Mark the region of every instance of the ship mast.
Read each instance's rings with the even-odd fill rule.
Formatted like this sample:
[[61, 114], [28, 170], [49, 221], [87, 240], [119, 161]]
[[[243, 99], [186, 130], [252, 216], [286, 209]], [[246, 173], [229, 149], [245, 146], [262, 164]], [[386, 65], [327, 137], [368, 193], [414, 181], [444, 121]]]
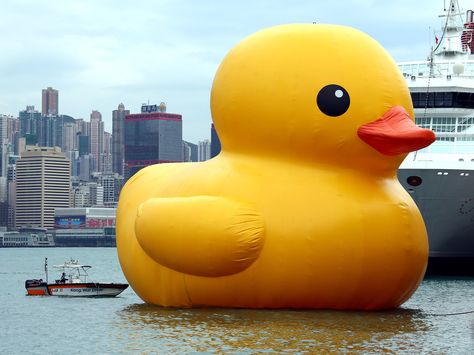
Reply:
[[438, 16], [441, 18], [446, 18], [446, 20], [443, 27], [441, 36], [436, 46], [430, 53], [429, 61], [431, 66], [435, 56], [440, 57], [440, 59], [445, 60], [468, 59], [466, 56], [471, 55], [474, 51], [474, 43], [472, 40], [474, 28], [473, 17], [473, 13], [470, 9], [467, 13], [466, 23], [463, 22], [463, 17], [464, 13], [460, 11], [458, 0], [450, 0], [449, 6], [445, 10], [445, 14]]

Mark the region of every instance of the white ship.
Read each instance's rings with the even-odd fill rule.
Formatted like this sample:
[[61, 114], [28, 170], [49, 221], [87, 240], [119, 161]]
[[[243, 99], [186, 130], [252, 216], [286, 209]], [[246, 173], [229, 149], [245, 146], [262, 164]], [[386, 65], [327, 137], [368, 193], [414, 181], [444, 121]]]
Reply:
[[441, 33], [436, 36], [435, 43], [427, 60], [422, 61], [398, 63], [410, 89], [414, 107], [416, 123], [421, 127], [433, 130], [436, 134], [436, 140], [431, 146], [409, 155], [402, 164], [398, 172], [399, 180], [416, 202], [424, 218], [427, 228], [430, 246], [430, 262], [433, 266], [442, 262], [463, 260], [468, 263], [474, 261], [474, 13], [470, 10], [461, 13], [457, 0], [451, 0], [444, 14], [440, 16], [443, 22]]

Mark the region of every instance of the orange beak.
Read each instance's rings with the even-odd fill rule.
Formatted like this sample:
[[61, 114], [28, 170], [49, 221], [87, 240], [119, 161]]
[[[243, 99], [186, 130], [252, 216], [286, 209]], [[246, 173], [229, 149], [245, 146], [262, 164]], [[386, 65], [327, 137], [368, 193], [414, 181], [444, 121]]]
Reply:
[[435, 141], [435, 136], [434, 132], [428, 129], [422, 129], [414, 124], [406, 110], [401, 106], [395, 106], [384, 113], [382, 117], [374, 121], [359, 127], [357, 133], [360, 139], [381, 153], [387, 155], [393, 156], [417, 150], [428, 146]]

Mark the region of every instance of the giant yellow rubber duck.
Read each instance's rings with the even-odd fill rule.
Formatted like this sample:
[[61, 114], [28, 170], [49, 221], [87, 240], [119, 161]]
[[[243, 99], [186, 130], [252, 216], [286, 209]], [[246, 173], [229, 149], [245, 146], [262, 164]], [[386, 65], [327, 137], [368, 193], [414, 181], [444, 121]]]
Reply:
[[383, 309], [397, 307], [413, 294], [423, 277], [427, 263], [428, 247], [425, 226], [417, 207], [396, 179], [396, 170], [408, 152], [427, 146], [435, 139], [433, 132], [415, 127], [410, 96], [403, 78], [390, 56], [375, 40], [357, 30], [335, 25], [300, 24], [279, 26], [261, 31], [245, 39], [229, 52], [216, 73], [211, 94], [211, 107], [214, 124], [221, 140], [222, 152], [207, 162], [163, 164], [146, 167], [130, 178], [121, 193], [117, 214], [117, 243], [119, 260], [126, 277], [137, 294], [147, 303], [175, 307], [317, 308], [344, 309]]

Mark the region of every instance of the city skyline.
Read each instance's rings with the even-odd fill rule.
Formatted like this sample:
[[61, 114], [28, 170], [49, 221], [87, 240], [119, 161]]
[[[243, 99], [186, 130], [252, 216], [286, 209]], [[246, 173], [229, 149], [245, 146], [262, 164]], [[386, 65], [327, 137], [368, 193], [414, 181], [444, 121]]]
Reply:
[[[119, 4], [110, 1], [48, 2], [26, 0], [21, 2], [8, 1], [2, 4], [3, 19], [0, 26], [9, 36], [0, 37], [0, 73], [2, 80], [0, 87], [0, 114], [15, 116], [29, 104], [41, 110], [40, 90], [51, 86], [60, 92], [59, 113], [77, 118], [87, 119], [93, 110], [101, 111], [105, 130], [112, 133], [112, 112], [122, 102], [131, 113], [138, 112], [142, 103], [167, 102], [169, 112], [179, 112], [183, 117], [183, 140], [194, 142], [210, 138], [211, 117], [209, 103], [211, 84], [218, 66], [228, 51], [245, 37], [263, 28], [286, 23], [302, 22], [333, 23], [352, 26], [366, 32], [380, 42], [397, 61], [425, 59], [443, 20], [433, 21], [443, 9], [443, 1], [410, 1], [386, 2], [373, 0], [329, 2], [301, 1], [294, 3], [282, 0], [232, 3], [209, 1], [194, 3], [179, 1], [124, 1]], [[460, 2], [464, 10], [474, 7], [474, 0]]]

